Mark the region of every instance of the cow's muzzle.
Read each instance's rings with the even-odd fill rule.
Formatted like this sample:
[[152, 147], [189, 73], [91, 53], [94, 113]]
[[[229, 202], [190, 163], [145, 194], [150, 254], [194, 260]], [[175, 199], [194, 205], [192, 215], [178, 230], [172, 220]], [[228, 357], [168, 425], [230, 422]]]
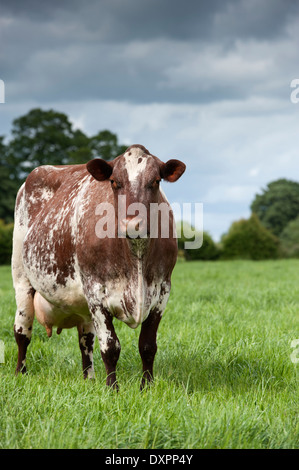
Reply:
[[124, 237], [131, 239], [141, 238], [145, 238], [148, 236], [147, 231], [147, 221], [144, 219], [140, 217], [136, 216], [137, 217], [128, 217], [120, 221], [119, 226], [119, 231], [121, 236]]

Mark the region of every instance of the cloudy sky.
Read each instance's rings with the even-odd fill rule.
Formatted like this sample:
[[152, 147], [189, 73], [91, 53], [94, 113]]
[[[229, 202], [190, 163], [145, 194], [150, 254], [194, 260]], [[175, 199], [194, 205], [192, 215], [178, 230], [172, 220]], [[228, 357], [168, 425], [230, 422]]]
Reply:
[[0, 0], [0, 78], [5, 82], [5, 103], [0, 104], [0, 134], [9, 137], [12, 121], [34, 107], [50, 108], [67, 113], [74, 125], [91, 135], [105, 128], [117, 133], [120, 142], [129, 145], [139, 142], [163, 160], [174, 157], [183, 160], [187, 166], [186, 174], [175, 184], [164, 184], [164, 189], [171, 202], [203, 202], [204, 227], [217, 241], [233, 221], [249, 216], [251, 203], [255, 194], [269, 182], [282, 177], [299, 181], [299, 105], [291, 102], [291, 81], [299, 76], [299, 2], [295, 0], [129, 0], [53, 0], [49, 2], [34, 0]]

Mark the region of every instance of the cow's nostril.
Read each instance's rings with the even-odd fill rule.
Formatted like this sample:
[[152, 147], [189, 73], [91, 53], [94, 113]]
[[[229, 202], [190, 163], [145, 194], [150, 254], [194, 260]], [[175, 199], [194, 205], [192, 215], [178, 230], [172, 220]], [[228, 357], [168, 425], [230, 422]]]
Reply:
[[139, 238], [145, 236], [146, 224], [144, 220], [140, 218], [133, 217], [131, 218], [123, 219], [120, 225], [123, 235], [124, 233], [127, 238]]

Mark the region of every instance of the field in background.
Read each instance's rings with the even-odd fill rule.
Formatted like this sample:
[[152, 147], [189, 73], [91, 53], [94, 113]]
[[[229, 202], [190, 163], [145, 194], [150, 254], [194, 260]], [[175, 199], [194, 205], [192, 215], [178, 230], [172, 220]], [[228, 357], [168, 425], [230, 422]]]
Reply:
[[15, 305], [9, 267], [0, 267], [0, 337], [5, 347], [5, 363], [0, 365], [0, 448], [199, 448], [298, 448], [298, 365], [291, 361], [291, 341], [299, 337], [299, 259], [261, 262], [240, 261], [206, 262], [179, 262], [175, 268], [171, 296], [158, 332], [158, 350], [155, 362], [155, 384], [140, 394], [141, 362], [138, 351], [138, 337], [140, 329], [132, 330], [117, 320], [114, 324], [123, 349], [118, 364], [119, 394], [106, 389], [104, 367], [100, 357], [98, 341], [95, 348], [96, 381], [83, 381], [81, 369], [81, 359], [76, 330], [63, 330], [62, 335], [48, 338], [44, 329], [35, 321], [27, 357], [28, 375], [14, 377], [17, 355], [17, 349], [13, 335]]

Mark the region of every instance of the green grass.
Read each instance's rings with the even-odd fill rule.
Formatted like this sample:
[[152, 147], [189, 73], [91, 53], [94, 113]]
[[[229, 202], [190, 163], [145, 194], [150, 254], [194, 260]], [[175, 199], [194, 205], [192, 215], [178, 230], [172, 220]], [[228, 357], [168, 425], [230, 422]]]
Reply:
[[178, 263], [174, 272], [171, 296], [158, 332], [158, 350], [155, 362], [155, 383], [141, 394], [139, 387], [141, 376], [141, 362], [138, 352], [138, 330], [132, 330], [120, 322], [114, 322], [123, 349], [118, 365], [119, 394], [105, 387], [105, 373], [97, 342], [95, 349], [96, 381], [83, 381], [76, 330], [63, 330], [62, 334], [48, 339], [45, 331], [35, 320], [32, 340], [27, 355], [28, 375], [14, 377], [17, 355], [13, 332], [15, 305], [9, 267], [0, 267], [0, 339], [5, 343], [5, 363], [0, 365], [1, 386], [0, 401], [0, 448], [155, 448], [186, 448], [297, 448], [299, 431], [298, 420], [298, 365], [291, 362], [291, 340], [299, 338], [298, 318], [299, 310], [299, 259], [262, 262], [239, 261], [229, 262], [204, 262]]

